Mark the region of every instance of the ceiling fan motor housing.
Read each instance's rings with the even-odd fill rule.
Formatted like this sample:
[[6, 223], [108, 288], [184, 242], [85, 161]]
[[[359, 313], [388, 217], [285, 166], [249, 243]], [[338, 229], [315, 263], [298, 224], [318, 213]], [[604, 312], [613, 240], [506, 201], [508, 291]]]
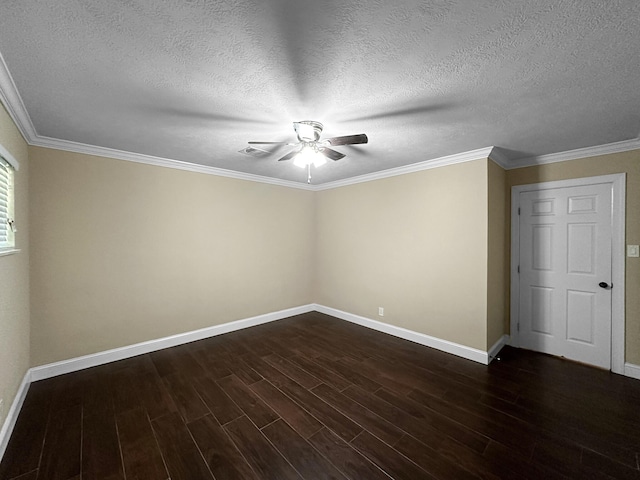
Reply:
[[298, 137], [299, 141], [304, 142], [315, 142], [319, 140], [321, 134], [323, 129], [323, 125], [319, 122], [315, 121], [301, 121], [299, 122], [294, 122], [294, 128]]

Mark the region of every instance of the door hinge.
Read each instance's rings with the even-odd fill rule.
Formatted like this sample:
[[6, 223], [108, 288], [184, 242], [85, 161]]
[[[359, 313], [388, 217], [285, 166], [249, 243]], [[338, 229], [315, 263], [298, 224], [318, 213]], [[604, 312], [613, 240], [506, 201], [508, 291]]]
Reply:
[[522, 214], [521, 213], [521, 210], [519, 206], [518, 208], [518, 215]]
[[517, 326], [517, 330], [519, 333], [520, 329], [520, 324], [518, 321]]
[[517, 268], [517, 272], [519, 275], [520, 271], [520, 265], [518, 265]]

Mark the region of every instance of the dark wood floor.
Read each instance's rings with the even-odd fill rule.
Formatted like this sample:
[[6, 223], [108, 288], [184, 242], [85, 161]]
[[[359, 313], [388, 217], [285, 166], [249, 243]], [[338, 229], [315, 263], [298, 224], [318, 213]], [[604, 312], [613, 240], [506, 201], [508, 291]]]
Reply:
[[317, 313], [312, 313], [42, 381], [32, 383], [0, 469], [0, 479], [146, 479], [382, 479], [545, 479], [568, 478], [593, 479], [640, 479], [640, 382], [544, 355], [504, 348], [500, 360], [487, 367]]

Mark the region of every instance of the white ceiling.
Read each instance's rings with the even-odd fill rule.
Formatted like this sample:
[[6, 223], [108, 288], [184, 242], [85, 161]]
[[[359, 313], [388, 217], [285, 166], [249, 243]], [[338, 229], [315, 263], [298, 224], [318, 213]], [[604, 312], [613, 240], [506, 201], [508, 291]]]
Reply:
[[369, 145], [335, 147], [348, 155], [313, 172], [313, 183], [321, 184], [495, 145], [509, 161], [634, 139], [640, 131], [640, 3], [636, 0], [341, 0], [119, 0], [1, 0], [0, 5], [0, 51], [19, 96], [3, 95], [6, 102], [18, 104], [21, 98], [37, 138], [47, 137], [303, 183], [307, 174], [290, 163], [276, 162], [287, 150], [259, 159], [238, 153], [249, 140], [295, 140], [292, 121], [315, 120], [325, 123], [324, 137], [362, 133], [369, 135]]

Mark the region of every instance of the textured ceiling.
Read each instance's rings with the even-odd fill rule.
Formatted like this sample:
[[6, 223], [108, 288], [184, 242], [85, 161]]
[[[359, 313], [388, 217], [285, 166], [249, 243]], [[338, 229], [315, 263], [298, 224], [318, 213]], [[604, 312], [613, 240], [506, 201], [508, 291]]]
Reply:
[[314, 171], [314, 183], [323, 183], [495, 145], [512, 160], [632, 139], [640, 133], [640, 3], [636, 0], [490, 0], [326, 0], [118, 0], [1, 0], [0, 5], [0, 51], [38, 135], [305, 183], [305, 171], [276, 160], [287, 150], [259, 159], [238, 153], [249, 140], [295, 140], [292, 121], [315, 120], [325, 123], [324, 137], [362, 133], [369, 135], [369, 145], [336, 147], [348, 156]]

